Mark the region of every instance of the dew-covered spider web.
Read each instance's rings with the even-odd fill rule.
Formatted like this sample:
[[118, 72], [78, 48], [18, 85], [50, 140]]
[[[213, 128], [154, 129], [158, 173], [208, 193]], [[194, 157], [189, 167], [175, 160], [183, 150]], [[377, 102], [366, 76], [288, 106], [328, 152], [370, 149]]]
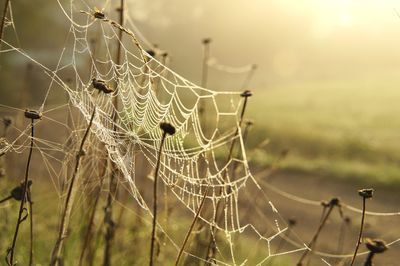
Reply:
[[[162, 189], [175, 197], [181, 207], [193, 217], [199, 209], [203, 198], [206, 198], [204, 207], [198, 216], [207, 229], [216, 245], [217, 252], [215, 263], [222, 265], [246, 264], [254, 255], [258, 264], [265, 264], [277, 257], [307, 249], [305, 242], [292, 232], [289, 238], [287, 232], [289, 227], [250, 170], [245, 147], [243, 112], [247, 101], [252, 101], [239, 90], [225, 91], [203, 88], [189, 81], [168, 67], [167, 54], [147, 40], [134, 24], [134, 20], [129, 16], [129, 5], [125, 11], [124, 26], [119, 24], [113, 11], [116, 7], [109, 1], [103, 3], [100, 10], [94, 10], [95, 3], [88, 1], [71, 1], [65, 4], [59, 2], [60, 12], [69, 24], [64, 45], [56, 66], [48, 66], [19, 47], [18, 41], [3, 39], [1, 56], [16, 56], [27, 59], [48, 81], [41, 105], [35, 109], [43, 115], [43, 119], [35, 122], [38, 127], [46, 122], [66, 132], [67, 137], [51, 136], [51, 131], [35, 136], [35, 149], [40, 155], [41, 163], [50, 176], [58, 195], [62, 199], [81, 138], [95, 109], [93, 123], [86, 147], [85, 156], [80, 171], [86, 173], [85, 181], [80, 182], [82, 189], [91, 191], [107, 182], [109, 160], [114, 164], [120, 184], [129, 191], [129, 199], [134, 200], [145, 210], [149, 221], [152, 216], [150, 191], [163, 134], [159, 126], [163, 122], [168, 122], [176, 128], [176, 134], [166, 137], [160, 161], [159, 180], [162, 184]], [[13, 126], [15, 137], [1, 139], [0, 154], [12, 153], [20, 154], [29, 148], [30, 126], [21, 122]], [[253, 65], [237, 68], [221, 65], [216, 58], [211, 58], [208, 65], [222, 71], [233, 73], [246, 73], [255, 69]], [[259, 246], [257, 254], [241, 254], [238, 241], [248, 241], [250, 245]], [[158, 227], [167, 237], [173, 249], [179, 250], [180, 244], [159, 222]], [[63, 94], [66, 98], [65, 103], [54, 105], [48, 103], [52, 94]], [[199, 262], [204, 262], [207, 258], [188, 249], [184, 252]], [[103, 83], [113, 92], [104, 93], [93, 86], [94, 81]], [[7, 29], [18, 36], [12, 17], [8, 16]], [[271, 247], [283, 239], [290, 243], [284, 249], [279, 250]], [[1, 104], [7, 111], [22, 114], [24, 110]], [[349, 256], [320, 253], [321, 257], [344, 257]], [[78, 193], [75, 201], [80, 205], [80, 199], [87, 196]], [[120, 48], [120, 57], [116, 56]]]

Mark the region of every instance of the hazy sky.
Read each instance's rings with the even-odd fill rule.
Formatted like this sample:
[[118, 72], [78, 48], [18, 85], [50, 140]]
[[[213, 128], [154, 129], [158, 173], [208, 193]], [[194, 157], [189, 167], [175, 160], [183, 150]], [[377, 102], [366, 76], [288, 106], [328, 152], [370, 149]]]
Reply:
[[[270, 84], [314, 80], [336, 80], [357, 79], [374, 76], [377, 78], [400, 71], [400, 19], [394, 9], [400, 9], [400, 1], [358, 0], [231, 0], [207, 0], [203, 1], [171, 0], [167, 1], [159, 0], [127, 0], [134, 20], [148, 38], [171, 52], [174, 57], [175, 67], [191, 78], [198, 79], [201, 59], [201, 37], [213, 37], [212, 54], [222, 62], [235, 66], [244, 65], [248, 63], [257, 63], [260, 67], [253, 85], [264, 86]], [[194, 68], [187, 68], [184, 62], [192, 63]]]
[[[188, 0], [126, 0], [127, 8], [136, 25], [149, 40], [172, 54], [172, 68], [184, 76], [195, 82], [200, 83], [202, 54], [201, 38], [212, 37], [211, 53], [222, 63], [234, 66], [240, 66], [252, 63], [258, 64], [259, 68], [253, 81], [252, 86], [262, 88], [311, 81], [357, 81], [368, 79], [387, 81], [389, 76], [392, 83], [400, 83], [400, 79], [397, 75], [400, 71], [400, 19], [395, 10], [400, 10], [400, 1], [386, 0], [204, 0], [200, 1]], [[13, 9], [14, 14], [17, 18], [17, 27], [24, 49], [35, 49], [35, 56], [42, 55], [43, 60], [55, 57], [49, 53], [60, 54], [69, 23], [54, 0], [35, 0], [35, 2], [25, 3], [14, 2]], [[237, 86], [244, 78], [211, 71], [209, 85], [226, 89]], [[76, 3], [84, 2], [86, 6], [102, 8], [106, 2], [118, 5], [119, 1], [75, 0]], [[116, 15], [114, 8], [107, 15], [115, 19]], [[38, 2], [44, 8], [31, 8]], [[69, 0], [64, 0], [65, 6], [68, 6]]]

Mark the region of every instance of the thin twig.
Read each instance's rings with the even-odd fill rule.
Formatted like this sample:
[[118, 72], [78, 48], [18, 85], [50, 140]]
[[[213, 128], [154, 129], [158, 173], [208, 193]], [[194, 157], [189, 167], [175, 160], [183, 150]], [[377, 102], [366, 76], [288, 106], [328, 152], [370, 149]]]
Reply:
[[[6, 260], [7, 260], [8, 265], [14, 265], [14, 254], [20, 225], [23, 220], [24, 219], [21, 220], [23, 212], [24, 212], [24, 205], [26, 200], [27, 194], [28, 183], [30, 164], [32, 156], [34, 141], [34, 118], [31, 118], [31, 134], [30, 139], [31, 137], [29, 153], [26, 167], [24, 183], [23, 184], [23, 196], [21, 200], [18, 217], [16, 224], [15, 232], [13, 238], [11, 248], [9, 248]], [[9, 255], [9, 259], [7, 259], [8, 257]]]
[[175, 266], [178, 266], [180, 259], [188, 240], [199, 216], [201, 212], [205, 202], [210, 185], [209, 187], [208, 185], [204, 193], [202, 200], [194, 217], [187, 233], [184, 240], [182, 245], [175, 262]]
[[301, 266], [302, 264], [302, 262], [306, 257], [309, 252], [310, 251], [317, 240], [319, 235], [322, 230], [332, 211], [335, 206], [339, 206], [339, 201], [336, 197], [329, 202], [329, 208], [326, 213], [324, 218], [321, 221], [317, 230], [312, 239], [309, 243], [307, 247], [308, 247], [302, 255], [300, 259], [297, 264], [297, 266]]
[[[115, 230], [115, 224], [112, 219], [113, 209], [113, 198], [117, 191], [117, 185], [116, 168], [113, 162], [110, 160], [111, 173], [109, 185], [109, 190], [107, 196], [106, 206], [104, 210], [104, 221], [106, 226], [105, 239], [104, 253], [103, 260], [103, 265], [107, 266], [111, 265], [111, 257], [112, 243], [114, 238]], [[109, 21], [111, 25], [115, 26], [120, 29], [119, 34], [119, 38], [117, 46], [116, 63], [118, 65], [120, 64], [121, 58], [122, 42], [123, 32], [126, 32], [123, 27], [124, 17], [124, 0], [120, 0], [119, 19], [119, 24], [113, 21], [106, 19], [104, 21]], [[114, 97], [113, 101], [114, 109], [112, 113], [113, 125], [113, 129], [116, 133], [117, 129], [117, 126], [118, 97]], [[117, 70], [116, 72], [117, 77], [115, 81], [115, 88], [114, 95], [117, 95], [118, 89], [118, 82], [119, 74]], [[140, 49], [140, 45], [133, 34], [133, 39]]]
[[373, 193], [373, 189], [363, 189], [358, 191], [359, 195], [363, 198], [363, 202], [362, 213], [360, 228], [358, 239], [357, 241], [355, 250], [353, 255], [352, 260], [350, 265], [352, 266], [354, 264], [361, 241], [363, 230], [365, 217], [366, 205], [366, 199], [368, 198], [372, 198]]
[[63, 246], [64, 240], [67, 236], [67, 231], [73, 200], [73, 190], [79, 168], [81, 160], [82, 155], [84, 155], [84, 145], [89, 133], [95, 114], [96, 110], [96, 106], [94, 106], [89, 123], [86, 130], [81, 142], [78, 152], [76, 156], [76, 161], [73, 173], [68, 189], [67, 195], [64, 204], [63, 213], [62, 213], [60, 225], [58, 235], [52, 254], [51, 258], [50, 265], [51, 266], [57, 265], [60, 258], [61, 251]]

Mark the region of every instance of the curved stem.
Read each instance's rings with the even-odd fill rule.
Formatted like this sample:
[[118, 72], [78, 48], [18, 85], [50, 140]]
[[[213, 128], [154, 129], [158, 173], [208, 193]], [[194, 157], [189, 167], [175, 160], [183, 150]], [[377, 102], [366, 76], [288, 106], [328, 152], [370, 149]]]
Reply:
[[363, 197], [363, 203], [362, 216], [361, 221], [360, 230], [357, 243], [356, 246], [352, 259], [351, 263], [350, 265], [352, 266], [354, 264], [360, 244], [362, 236], [364, 224], [365, 215], [365, 211], [366, 199], [367, 198]]
[[14, 265], [14, 253], [19, 230], [19, 227], [22, 221], [21, 220], [22, 215], [24, 210], [24, 204], [26, 200], [27, 194], [28, 184], [29, 172], [30, 164], [32, 156], [34, 141], [34, 119], [31, 119], [31, 137], [30, 148], [26, 167], [25, 176], [23, 187], [23, 196], [20, 205], [18, 217], [16, 225], [15, 232], [13, 237], [11, 249], [10, 247], [9, 252], [9, 260], [6, 262], [10, 265]]
[[160, 144], [158, 156], [156, 166], [154, 178], [153, 191], [153, 214], [152, 229], [152, 233], [150, 251], [150, 256], [149, 265], [152, 266], [153, 264], [154, 245], [156, 238], [156, 233], [157, 213], [157, 189], [158, 173], [160, 165], [161, 158], [163, 146], [166, 136], [166, 132], [164, 132], [162, 136], [161, 142]]

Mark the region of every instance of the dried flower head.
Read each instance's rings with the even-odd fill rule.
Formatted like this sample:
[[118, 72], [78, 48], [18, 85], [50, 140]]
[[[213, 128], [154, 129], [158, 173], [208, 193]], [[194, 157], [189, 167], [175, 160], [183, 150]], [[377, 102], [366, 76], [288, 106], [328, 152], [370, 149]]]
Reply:
[[291, 227], [295, 226], [297, 224], [297, 220], [293, 218], [292, 218], [288, 220], [288, 225]]
[[146, 52], [149, 56], [150, 57], [155, 57], [156, 54], [155, 51], [150, 49], [151, 50], [146, 50]]
[[382, 253], [388, 249], [388, 247], [384, 240], [376, 239], [372, 240], [370, 239], [366, 239], [366, 246], [371, 253]]
[[244, 98], [251, 97], [252, 96], [252, 92], [249, 90], [245, 90], [244, 92], [239, 95], [242, 97], [246, 97]]
[[100, 9], [95, 8], [95, 13], [94, 11], [93, 16], [97, 19], [105, 19], [106, 17], [103, 11], [99, 10]]
[[106, 94], [112, 93], [114, 90], [108, 86], [104, 80], [97, 79], [93, 78], [92, 80], [92, 84], [94, 88]]
[[171, 135], [175, 134], [175, 127], [170, 124], [171, 123], [162, 122], [161, 124], [160, 122], [160, 127], [164, 133], [165, 132], [167, 134]]
[[[11, 193], [10, 193], [13, 199], [18, 200], [16, 201], [20, 201], [22, 200], [24, 195], [23, 194], [25, 183], [23, 182], [18, 186], [12, 189]], [[32, 184], [32, 181], [30, 180], [28, 180], [27, 186], [28, 190]]]
[[340, 206], [340, 199], [338, 198], [332, 198], [329, 203], [330, 206]]
[[9, 117], [4, 117], [3, 120], [4, 127], [7, 128], [12, 124], [12, 119]]
[[252, 126], [254, 123], [254, 121], [250, 119], [246, 119], [245, 121], [245, 125], [248, 126]]
[[207, 44], [211, 43], [212, 39], [210, 38], [204, 38], [202, 41], [202, 43], [206, 45]]
[[28, 110], [26, 109], [24, 114], [26, 118], [34, 120], [37, 120], [42, 118], [42, 114], [34, 110]]
[[373, 197], [374, 189], [370, 188], [368, 189], [362, 189], [358, 191], [358, 193], [361, 197], [366, 198], [371, 198]]

